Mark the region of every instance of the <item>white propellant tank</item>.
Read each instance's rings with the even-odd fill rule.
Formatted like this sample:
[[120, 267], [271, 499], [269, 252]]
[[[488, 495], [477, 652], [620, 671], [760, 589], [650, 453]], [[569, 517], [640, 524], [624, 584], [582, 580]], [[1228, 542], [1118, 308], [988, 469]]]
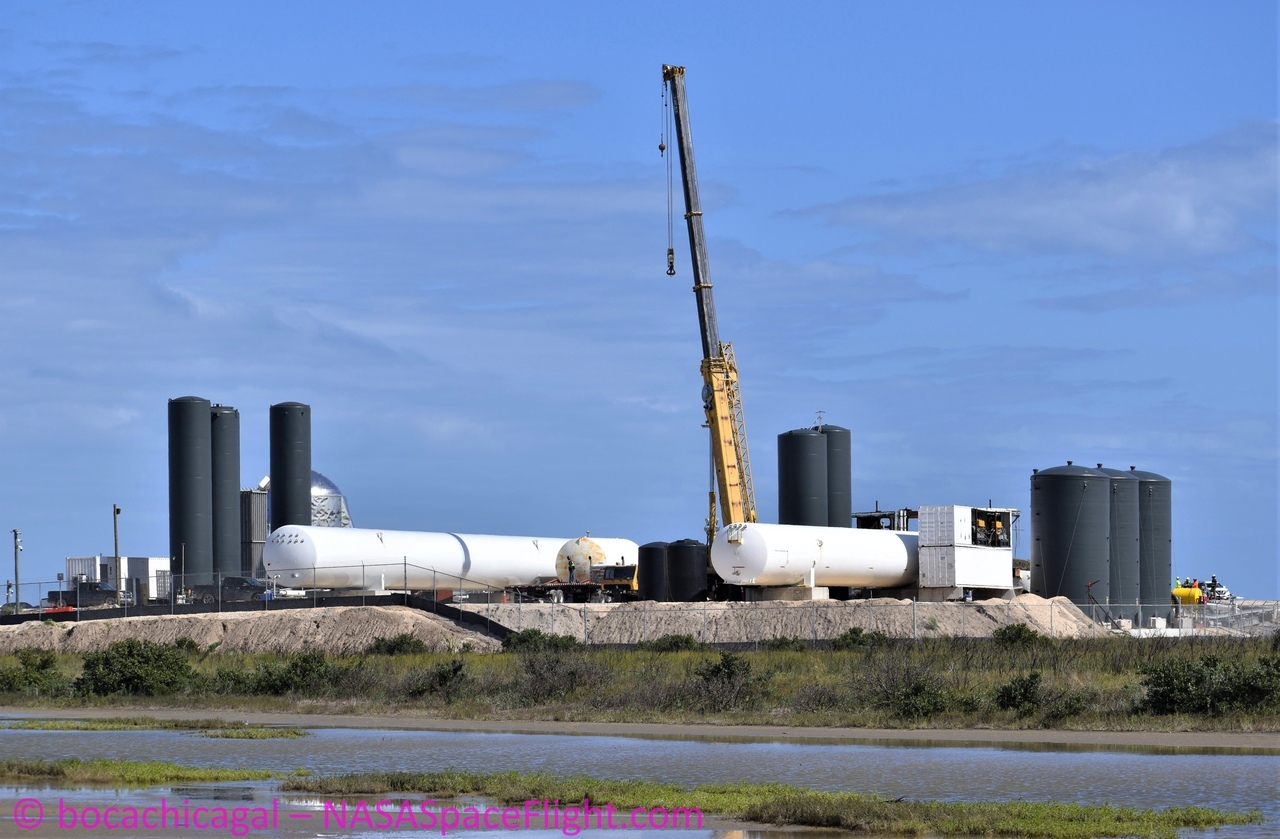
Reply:
[[801, 584], [820, 587], [847, 586], [862, 588], [890, 588], [915, 584], [918, 579], [918, 534], [913, 532], [750, 523], [728, 525], [718, 533], [711, 548], [711, 561], [716, 573], [727, 582], [738, 585], [781, 586]]
[[568, 540], [563, 537], [528, 537], [420, 532], [288, 525], [273, 531], [264, 546], [263, 562], [268, 583], [275, 579], [280, 586], [304, 588], [340, 588], [418, 590], [436, 589], [453, 590], [485, 589], [538, 583], [556, 578], [556, 554]]
[[[614, 566], [637, 565], [639, 545], [629, 539], [603, 538], [585, 536], [567, 541], [560, 549], [556, 558], [556, 570], [558, 579], [562, 582], [573, 582], [580, 583], [589, 581], [591, 568], [599, 566]], [[572, 581], [569, 575], [569, 562], [573, 562], [574, 572]]]

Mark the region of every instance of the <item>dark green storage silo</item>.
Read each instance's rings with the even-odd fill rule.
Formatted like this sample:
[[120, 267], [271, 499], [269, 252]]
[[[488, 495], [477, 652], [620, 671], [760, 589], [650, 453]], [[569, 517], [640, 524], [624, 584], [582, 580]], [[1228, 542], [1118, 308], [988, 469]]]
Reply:
[[667, 602], [670, 598], [668, 588], [667, 565], [667, 542], [651, 542], [638, 547], [638, 599], [659, 602]]
[[708, 588], [708, 565], [709, 557], [707, 545], [692, 539], [683, 539], [668, 544], [666, 549], [667, 561], [667, 572], [670, 600], [674, 602], [691, 602], [705, 599]]
[[1082, 606], [1088, 604], [1089, 592], [1098, 603], [1106, 604], [1110, 587], [1110, 476], [1098, 470], [1074, 465], [1069, 461], [1067, 465], [1036, 471], [1031, 478], [1031, 565], [1041, 576], [1041, 582], [1032, 584], [1047, 597], [1064, 596]]
[[1131, 466], [1130, 474], [1138, 479], [1139, 523], [1139, 582], [1141, 603], [1150, 614], [1161, 615], [1170, 601], [1172, 586], [1172, 545], [1171, 480], [1159, 474], [1137, 470]]
[[1098, 469], [1108, 475], [1110, 480], [1110, 542], [1109, 547], [1110, 603], [1123, 608], [1110, 610], [1114, 616], [1134, 620], [1140, 620], [1137, 610], [1127, 608], [1138, 604], [1140, 599], [1139, 522], [1139, 482], [1131, 472], [1106, 468], [1099, 464]]
[[778, 434], [778, 520], [780, 524], [826, 527], [828, 523], [828, 493], [827, 438], [821, 432], [810, 429], [799, 429]]
[[852, 494], [851, 455], [851, 433], [848, 429], [831, 425], [821, 425], [814, 428], [825, 436], [826, 446], [827, 493], [827, 526], [852, 528], [853, 507]]
[[311, 427], [310, 406], [297, 402], [286, 402], [270, 406], [270, 464], [269, 507], [272, 532], [285, 525], [311, 526], [312, 522], [311, 487]]
[[177, 586], [208, 582], [213, 568], [213, 519], [210, 402], [202, 398], [190, 396], [168, 400], [169, 513], [171, 573], [180, 579]]
[[234, 407], [215, 405], [210, 408], [212, 532], [212, 568], [215, 573], [227, 576], [239, 576], [241, 572], [240, 444], [239, 413]]

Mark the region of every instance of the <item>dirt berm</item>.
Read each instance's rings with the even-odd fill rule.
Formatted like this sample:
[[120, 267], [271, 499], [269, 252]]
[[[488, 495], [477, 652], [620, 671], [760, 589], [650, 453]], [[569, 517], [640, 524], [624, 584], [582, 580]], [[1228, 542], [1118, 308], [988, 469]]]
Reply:
[[489, 651], [501, 646], [494, 638], [463, 628], [442, 618], [403, 606], [365, 606], [283, 610], [272, 612], [235, 612], [188, 615], [120, 618], [49, 624], [36, 621], [0, 628], [0, 654], [31, 647], [70, 653], [81, 653], [105, 649], [110, 643], [128, 638], [141, 638], [164, 644], [185, 637], [206, 648], [216, 644], [219, 651], [256, 653], [269, 652], [291, 653], [315, 651], [339, 654], [362, 652], [375, 640], [410, 632], [434, 651], [474, 650]]
[[535, 629], [603, 644], [633, 644], [671, 634], [685, 634], [708, 643], [749, 643], [785, 637], [814, 641], [829, 640], [856, 626], [897, 638], [960, 637], [989, 637], [998, 627], [1022, 622], [1040, 634], [1060, 638], [1086, 637], [1105, 633], [1066, 597], [1047, 599], [1027, 593], [1011, 601], [993, 600], [964, 603], [917, 603], [889, 598], [849, 601], [826, 601], [735, 603], [666, 603], [644, 602], [617, 604], [480, 604], [459, 606], [513, 630]]

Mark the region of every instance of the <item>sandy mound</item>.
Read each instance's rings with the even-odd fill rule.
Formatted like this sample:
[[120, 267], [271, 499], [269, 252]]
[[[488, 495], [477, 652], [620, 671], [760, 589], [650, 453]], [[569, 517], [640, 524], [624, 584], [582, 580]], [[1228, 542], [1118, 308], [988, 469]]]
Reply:
[[293, 652], [360, 653], [375, 640], [410, 632], [434, 651], [458, 650], [468, 643], [474, 651], [488, 651], [500, 646], [493, 638], [458, 626], [442, 618], [402, 606], [367, 606], [363, 607], [329, 607], [257, 612], [236, 612], [187, 615], [122, 618], [53, 624], [34, 622], [0, 628], [0, 654], [26, 647], [78, 653], [104, 649], [110, 643], [127, 638], [142, 638], [165, 644], [186, 636], [205, 648], [217, 642], [219, 650], [234, 652]]
[[588, 639], [592, 643], [631, 644], [671, 634], [686, 634], [710, 643], [747, 643], [790, 636], [807, 640], [829, 640], [856, 626], [898, 638], [925, 637], [988, 637], [1001, 626], [1022, 622], [1043, 635], [1055, 637], [1087, 637], [1099, 631], [1079, 608], [1064, 597], [1048, 600], [1029, 593], [1010, 601], [997, 600], [968, 603], [917, 603], [887, 598], [852, 601], [722, 603], [526, 604], [502, 604], [462, 606], [514, 631], [533, 628], [549, 633]]

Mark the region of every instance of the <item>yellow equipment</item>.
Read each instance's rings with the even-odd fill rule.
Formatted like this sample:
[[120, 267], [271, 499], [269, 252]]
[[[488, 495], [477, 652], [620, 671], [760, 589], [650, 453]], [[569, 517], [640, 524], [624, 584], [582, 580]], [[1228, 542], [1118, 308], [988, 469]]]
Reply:
[[[731, 343], [720, 343], [710, 282], [685, 92], [683, 67], [663, 65], [664, 92], [670, 93], [679, 156], [693, 273], [703, 352], [701, 371], [704, 382], [702, 397], [709, 431], [722, 519], [725, 525], [757, 521], [757, 516], [737, 369]], [[718, 529], [716, 519], [716, 492], [712, 490], [706, 527], [708, 546]], [[674, 274], [674, 251], [669, 240], [668, 255], [668, 274]], [[665, 141], [659, 144], [665, 154]]]

